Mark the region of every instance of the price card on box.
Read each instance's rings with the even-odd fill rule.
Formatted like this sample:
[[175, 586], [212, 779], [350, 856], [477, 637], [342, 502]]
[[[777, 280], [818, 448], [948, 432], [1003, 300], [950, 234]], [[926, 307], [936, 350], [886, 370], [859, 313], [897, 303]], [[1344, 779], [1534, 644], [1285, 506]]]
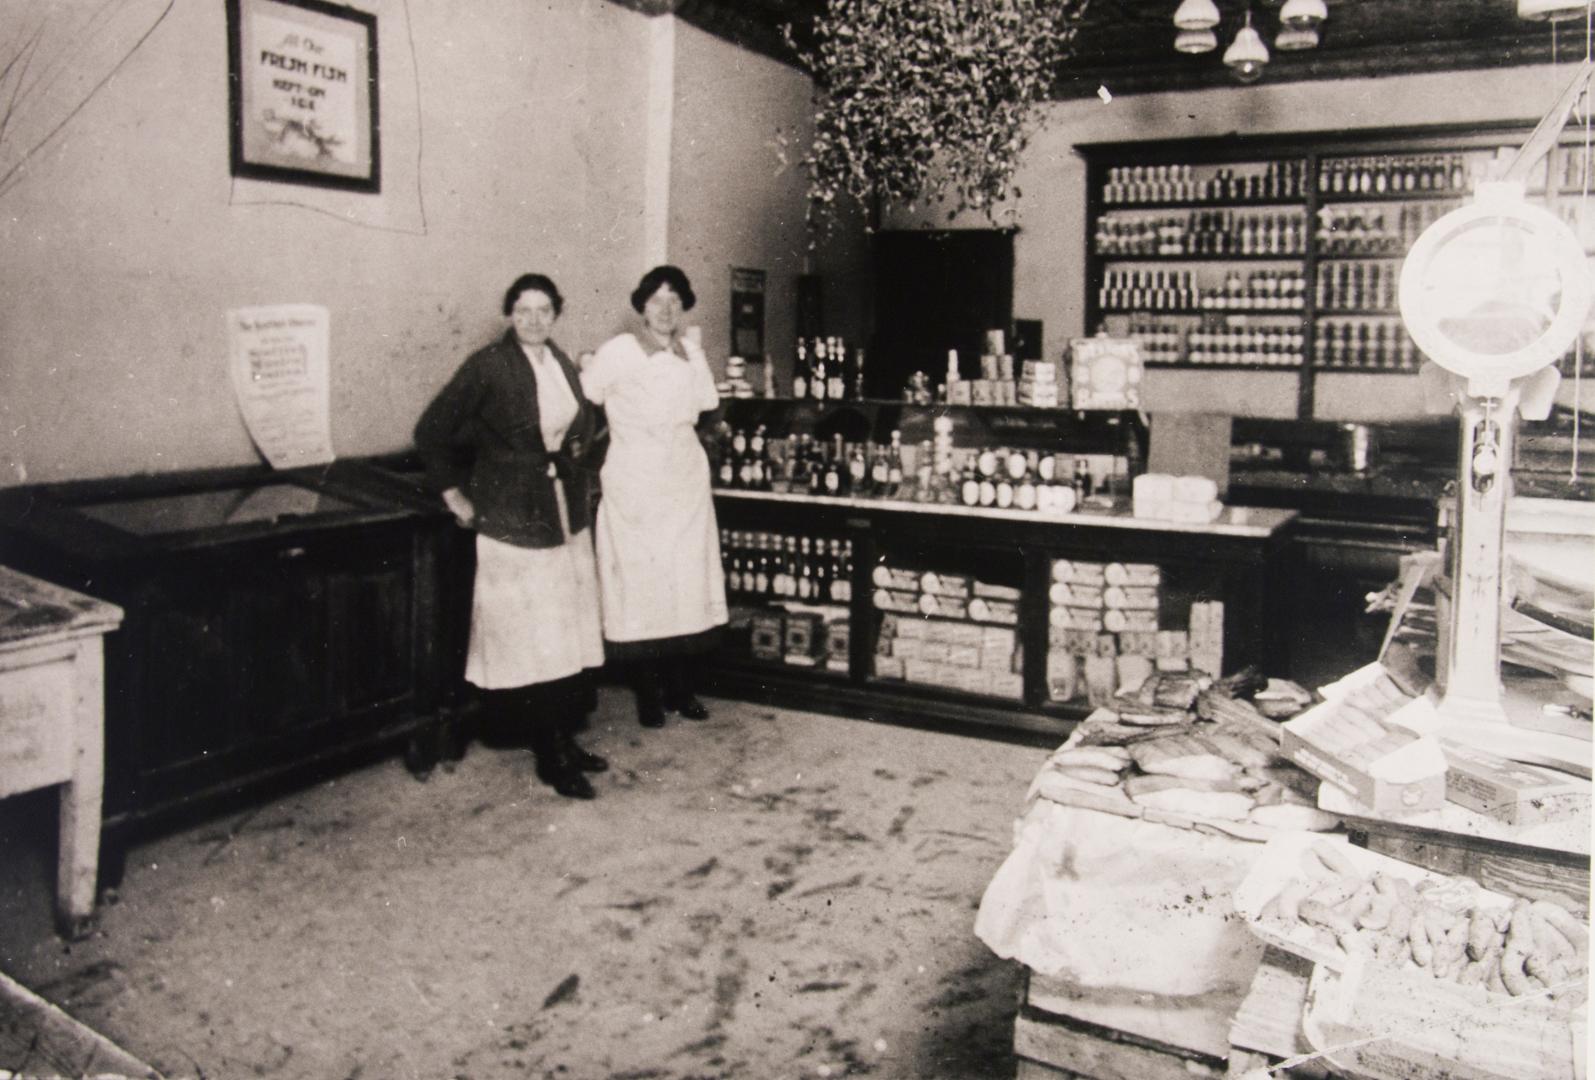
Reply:
[[1073, 408], [1084, 410], [1115, 410], [1139, 408], [1143, 366], [1139, 347], [1134, 340], [1104, 336], [1074, 339], [1071, 343], [1070, 383]]

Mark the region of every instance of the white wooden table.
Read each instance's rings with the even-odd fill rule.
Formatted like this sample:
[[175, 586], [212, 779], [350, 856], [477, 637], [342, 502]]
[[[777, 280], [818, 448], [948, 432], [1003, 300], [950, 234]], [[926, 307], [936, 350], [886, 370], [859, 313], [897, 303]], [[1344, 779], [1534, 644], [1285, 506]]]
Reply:
[[0, 566], [0, 798], [60, 784], [60, 831], [56, 897], [57, 927], [65, 937], [78, 937], [87, 931], [95, 903], [104, 767], [103, 724], [103, 636], [119, 627], [124, 614], [118, 607]]

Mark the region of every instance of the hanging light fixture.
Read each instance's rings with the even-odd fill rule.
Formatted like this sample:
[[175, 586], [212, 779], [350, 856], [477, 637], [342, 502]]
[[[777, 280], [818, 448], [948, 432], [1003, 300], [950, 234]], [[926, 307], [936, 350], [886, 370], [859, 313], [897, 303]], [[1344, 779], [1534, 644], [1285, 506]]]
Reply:
[[1216, 34], [1210, 29], [1202, 30], [1181, 30], [1177, 35], [1175, 41], [1175, 47], [1177, 51], [1190, 54], [1198, 54], [1212, 51], [1217, 48], [1218, 40]]
[[1282, 51], [1299, 51], [1316, 47], [1319, 42], [1319, 34], [1315, 28], [1292, 28], [1287, 26], [1281, 29], [1274, 41], [1275, 48]]
[[1536, 21], [1557, 21], [1585, 15], [1590, 6], [1587, 0], [1517, 0], [1517, 12], [1520, 18]]
[[1250, 5], [1248, 5], [1244, 24], [1224, 54], [1223, 61], [1231, 70], [1236, 79], [1243, 83], [1251, 83], [1258, 80], [1269, 60], [1269, 53], [1261, 37], [1252, 25]]
[[1183, 0], [1174, 16], [1174, 24], [1180, 31], [1201, 30], [1212, 30], [1217, 27], [1220, 21], [1220, 14], [1214, 0]]
[[1314, 30], [1329, 16], [1325, 0], [1287, 0], [1279, 15], [1281, 26], [1288, 30]]

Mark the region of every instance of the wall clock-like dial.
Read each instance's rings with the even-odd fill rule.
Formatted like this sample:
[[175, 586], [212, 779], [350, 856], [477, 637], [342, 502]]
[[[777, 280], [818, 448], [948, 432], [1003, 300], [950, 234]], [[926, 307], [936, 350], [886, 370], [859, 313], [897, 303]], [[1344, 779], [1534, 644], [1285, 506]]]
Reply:
[[1482, 397], [1501, 397], [1509, 381], [1554, 363], [1571, 346], [1581, 329], [1590, 306], [1591, 282], [1586, 257], [1574, 232], [1549, 211], [1525, 202], [1520, 184], [1481, 184], [1477, 200], [1440, 218], [1421, 235], [1405, 261], [1400, 280], [1400, 309], [1408, 330], [1422, 351], [1439, 366], [1469, 379], [1469, 392]]

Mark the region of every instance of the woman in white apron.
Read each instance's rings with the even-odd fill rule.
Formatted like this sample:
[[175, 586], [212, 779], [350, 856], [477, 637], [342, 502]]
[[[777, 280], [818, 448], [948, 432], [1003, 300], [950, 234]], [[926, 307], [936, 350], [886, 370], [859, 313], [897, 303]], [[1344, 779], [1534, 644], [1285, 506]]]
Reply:
[[521, 730], [537, 757], [536, 775], [562, 796], [589, 799], [596, 794], [583, 772], [603, 772], [608, 762], [578, 746], [574, 734], [588, 708], [590, 670], [604, 662], [591, 524], [597, 479], [584, 463], [596, 426], [595, 411], [583, 395], [577, 370], [549, 337], [563, 303], [555, 283], [541, 274], [518, 277], [505, 294], [502, 309], [512, 324], [500, 339], [470, 355], [425, 410], [415, 429], [415, 443], [432, 481], [461, 525], [476, 530], [476, 565], [466, 679], [480, 690], [489, 719], [507, 730]]
[[646, 727], [662, 727], [668, 710], [690, 719], [705, 719], [709, 713], [695, 695], [697, 659], [712, 646], [728, 618], [708, 462], [695, 428], [701, 414], [719, 406], [715, 382], [700, 346], [682, 335], [682, 316], [696, 301], [687, 276], [675, 266], [659, 266], [644, 274], [630, 301], [643, 320], [642, 328], [611, 339], [599, 348], [581, 377], [588, 398], [606, 412], [611, 440], [601, 472], [603, 494], [595, 525], [605, 644], [611, 658], [626, 666], [637, 697], [639, 720]]

